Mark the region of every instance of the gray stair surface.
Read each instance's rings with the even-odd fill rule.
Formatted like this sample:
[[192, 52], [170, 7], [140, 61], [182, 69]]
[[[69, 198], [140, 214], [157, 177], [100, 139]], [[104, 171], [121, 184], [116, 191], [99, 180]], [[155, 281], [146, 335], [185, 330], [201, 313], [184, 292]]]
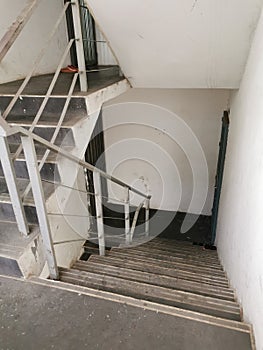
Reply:
[[[75, 144], [72, 128], [78, 121], [87, 116], [87, 112], [86, 103], [84, 98], [72, 98], [70, 102], [63, 122], [56, 139], [55, 144], [70, 152], [74, 148]], [[20, 96], [12, 109], [6, 119], [8, 123], [29, 129], [33, 122], [45, 97], [38, 97]], [[50, 141], [53, 136], [62, 111], [66, 101], [65, 97], [58, 98], [50, 97], [37, 124], [34, 128], [32, 132], [41, 137]], [[58, 155], [50, 151], [40, 172], [42, 181], [45, 198], [48, 199], [61, 181], [60, 174], [57, 165]], [[1, 162], [0, 160], [0, 220], [6, 222], [15, 222], [15, 216], [5, 180]], [[23, 150], [20, 153], [13, 162], [18, 184], [19, 190], [22, 196], [29, 183], [29, 176]], [[33, 197], [31, 191], [27, 195], [23, 200], [26, 216], [29, 223], [34, 224], [38, 223]], [[21, 148], [21, 135], [17, 133], [8, 137], [9, 150], [13, 159], [19, 147]], [[3, 113], [12, 100], [13, 96], [0, 96], [0, 109]], [[43, 145], [35, 143], [36, 154], [39, 164], [47, 150]]]
[[112, 293], [145, 301], [198, 313], [226, 320], [241, 322], [241, 311], [233, 290], [229, 286], [227, 277], [220, 263], [216, 251], [206, 250], [199, 246], [195, 246], [188, 242], [180, 242], [156, 238], [151, 241], [136, 247], [114, 248], [106, 250], [106, 256], [99, 256], [95, 246], [85, 244], [89, 254], [88, 261], [80, 260], [75, 262], [71, 268], [60, 268], [60, 280], [63, 282]]

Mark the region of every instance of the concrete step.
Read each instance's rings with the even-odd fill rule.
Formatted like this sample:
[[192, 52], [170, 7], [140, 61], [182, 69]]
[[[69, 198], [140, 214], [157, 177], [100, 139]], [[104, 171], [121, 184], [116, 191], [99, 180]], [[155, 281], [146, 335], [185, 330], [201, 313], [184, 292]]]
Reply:
[[226, 277], [222, 267], [217, 266], [217, 267], [212, 266], [202, 263], [195, 262], [195, 263], [188, 261], [183, 261], [173, 256], [168, 256], [159, 254], [155, 254], [150, 251], [139, 251], [127, 249], [128, 250], [118, 249], [113, 248], [108, 254], [115, 257], [119, 256], [123, 256], [132, 260], [133, 258], [137, 260], [143, 260], [146, 262], [159, 262], [160, 266], [169, 267], [176, 266], [180, 267], [180, 266], [188, 270], [193, 272], [198, 271], [200, 272], [214, 274], [215, 276]]
[[60, 277], [61, 281], [112, 292], [134, 297], [135, 298], [151, 301], [202, 313], [218, 317], [239, 321], [241, 321], [239, 305], [235, 302], [226, 300], [218, 299], [174, 289], [161, 287], [154, 285], [128, 280], [111, 276], [102, 275], [73, 269], [68, 269], [60, 268]]
[[[0, 220], [4, 222], [10, 222], [15, 223], [16, 221], [11, 200], [9, 196], [0, 196]], [[38, 225], [38, 221], [36, 211], [36, 207], [35, 209], [34, 203], [30, 203], [28, 200], [24, 205], [25, 212], [28, 223]]]
[[42, 241], [38, 226], [34, 225], [29, 225], [30, 232], [28, 236], [22, 236], [17, 227], [16, 223], [0, 221], [0, 275], [4, 275], [18, 277], [27, 277], [33, 274], [39, 274], [44, 266], [45, 258], [42, 249]]
[[147, 243], [145, 244], [136, 246], [136, 247], [127, 248], [123, 248], [124, 251], [137, 251], [146, 252], [151, 251], [155, 256], [155, 254], [168, 257], [175, 257], [178, 261], [187, 262], [191, 262], [199, 264], [199, 263], [203, 265], [203, 264], [215, 267], [216, 268], [222, 268], [219, 260], [217, 256], [212, 257], [208, 255], [206, 255], [206, 251], [200, 251], [200, 253], [196, 254], [192, 254], [188, 252], [176, 251], [171, 251], [163, 249], [159, 249], [155, 247], [153, 247]]
[[[51, 183], [43, 181], [42, 184], [45, 197], [47, 199], [53, 194], [58, 185], [58, 184]], [[7, 186], [6, 181], [4, 177], [0, 177], [0, 197], [9, 197], [8, 189]], [[18, 177], [17, 182], [18, 188], [21, 195], [22, 195], [29, 184], [31, 182], [27, 179], [19, 179]], [[30, 191], [27, 196], [25, 200], [25, 203], [33, 203], [33, 198], [32, 191]]]
[[[59, 146], [75, 146], [74, 138], [72, 129], [69, 127], [62, 126], [60, 129], [56, 139], [55, 144]], [[33, 133], [41, 137], [46, 140], [50, 141], [56, 129], [54, 126], [41, 125], [34, 127]], [[21, 142], [21, 138], [19, 134], [15, 134], [8, 137], [8, 142], [11, 144], [20, 144]], [[27, 129], [29, 129], [29, 125], [27, 124], [28, 125], [18, 124], [22, 126], [23, 126]]]
[[[57, 154], [54, 152], [50, 152], [41, 170], [41, 178], [45, 180], [49, 180], [53, 181], [60, 182], [60, 176], [59, 171], [57, 165]], [[29, 178], [23, 150], [14, 162], [14, 166], [17, 178], [24, 179], [29, 179]], [[46, 151], [46, 148], [36, 143], [35, 145], [38, 162], [40, 163]], [[11, 155], [14, 156], [20, 144], [10, 144], [9, 146]], [[71, 146], [66, 146], [62, 148], [67, 151], [71, 151], [73, 147]], [[0, 160], [0, 176], [4, 177], [2, 166]]]
[[118, 277], [124, 279], [131, 280], [174, 289], [190, 292], [201, 295], [213, 297], [226, 300], [235, 301], [234, 291], [227, 288], [216, 287], [198, 282], [188, 281], [183, 279], [179, 279], [175, 277], [164, 276], [160, 274], [156, 274], [143, 271], [136, 271], [128, 268], [120, 267], [109, 266], [95, 262], [90, 261], [86, 262], [78, 261], [73, 265], [73, 269], [89, 272], [96, 273], [109, 276]]
[[[44, 97], [36, 97], [24, 96], [19, 98], [11, 111], [7, 117], [7, 121], [11, 123], [24, 124], [31, 125], [43, 101]], [[63, 108], [66, 101], [66, 97], [50, 97], [48, 101], [40, 119], [39, 124], [47, 123], [49, 125], [56, 125]], [[87, 117], [87, 110], [86, 105], [85, 98], [73, 97], [70, 102], [64, 121], [63, 125], [71, 126], [75, 124], [77, 120], [82, 118]], [[6, 109], [12, 98], [12, 96], [0, 96], [0, 108], [3, 112]]]
[[150, 262], [146, 262], [140, 259], [127, 259], [126, 257], [120, 256], [115, 257], [111, 256], [102, 257], [102, 256], [91, 255], [88, 261], [109, 266], [120, 267], [131, 269], [137, 271], [143, 271], [147, 272], [175, 278], [182, 279], [189, 281], [198, 282], [212, 286], [217, 287], [225, 288], [225, 289], [229, 288], [228, 281], [226, 277], [219, 277], [212, 274], [206, 273], [202, 273], [198, 270], [194, 271], [190, 271], [181, 266], [180, 267], [160, 266], [160, 263], [157, 261], [156, 263]]
[[[16, 222], [12, 204], [11, 201], [5, 179], [4, 177], [0, 177], [0, 220], [6, 222]], [[32, 191], [30, 191], [26, 197], [23, 202], [27, 219], [30, 224], [38, 224], [36, 210], [33, 198]], [[45, 196], [46, 200], [53, 194], [58, 185], [57, 184], [49, 183], [43, 181], [42, 183]], [[18, 188], [22, 196], [29, 183], [29, 180], [25, 179], [17, 179]]]
[[193, 256], [209, 256], [210, 258], [214, 258], [218, 260], [217, 252], [212, 250], [205, 250], [203, 246], [195, 245], [191, 244], [193, 243], [186, 242], [183, 245], [181, 241], [177, 244], [172, 243], [174, 242], [168, 243], [170, 242], [162, 243], [158, 242], [158, 241], [155, 237], [154, 239], [148, 242], [147, 243], [149, 247], [161, 250], [169, 251], [172, 253], [177, 253], [190, 254]]

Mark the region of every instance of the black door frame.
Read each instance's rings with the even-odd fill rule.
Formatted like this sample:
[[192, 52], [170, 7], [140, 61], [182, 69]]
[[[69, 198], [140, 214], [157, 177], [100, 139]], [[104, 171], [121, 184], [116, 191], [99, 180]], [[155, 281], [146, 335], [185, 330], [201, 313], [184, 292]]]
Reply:
[[230, 120], [229, 119], [229, 111], [224, 111], [224, 114], [222, 118], [222, 123], [221, 136], [219, 146], [219, 151], [216, 176], [215, 187], [213, 206], [212, 210], [211, 231], [211, 244], [214, 245], [216, 237], [217, 224], [220, 199], [223, 180], [226, 153], [228, 137]]

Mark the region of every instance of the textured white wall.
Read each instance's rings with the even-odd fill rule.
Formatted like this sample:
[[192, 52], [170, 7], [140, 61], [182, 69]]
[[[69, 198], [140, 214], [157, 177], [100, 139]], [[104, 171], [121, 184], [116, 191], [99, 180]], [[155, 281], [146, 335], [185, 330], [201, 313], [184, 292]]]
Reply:
[[[45, 42], [50, 32], [53, 28], [63, 7], [63, 0], [41, 0], [39, 5], [28, 22], [12, 47], [4, 59], [0, 64], [0, 83], [24, 78], [32, 67], [33, 63]], [[63, 19], [46, 54], [43, 58], [41, 63], [36, 70], [35, 75], [50, 73], [54, 72], [64, 51], [68, 41], [67, 36], [66, 21]], [[7, 29], [16, 18], [26, 3], [26, 0], [12, 0], [11, 2], [7, 0], [1, 0], [0, 23], [0, 38], [4, 35]], [[66, 62], [66, 66], [69, 62], [69, 57]]]
[[[126, 93], [106, 104], [103, 110], [103, 118], [105, 133], [106, 163], [108, 172], [136, 187], [153, 195], [150, 207], [173, 211], [178, 210], [197, 214], [201, 213], [210, 215], [214, 190], [214, 185], [221, 125], [221, 119], [223, 112], [228, 106], [229, 90], [197, 90], [155, 89], [131, 89]], [[113, 187], [113, 192], [120, 197], [124, 194], [118, 193], [117, 188]], [[195, 192], [191, 206], [192, 194]]]
[[231, 104], [230, 129], [225, 171], [220, 206], [217, 239], [219, 254], [244, 309], [245, 320], [252, 323], [254, 327], [258, 350], [263, 350], [263, 236], [262, 232], [263, 222], [262, 208], [263, 204], [263, 97], [263, 17], [261, 17], [246, 69], [239, 92], [234, 96]]
[[181, 0], [174, 1], [170, 0], [164, 2], [157, 0], [100, 0], [85, 0], [108, 39], [120, 63], [122, 70], [134, 87], [167, 88], [238, 88], [243, 73], [250, 45], [262, 6], [262, 0]]

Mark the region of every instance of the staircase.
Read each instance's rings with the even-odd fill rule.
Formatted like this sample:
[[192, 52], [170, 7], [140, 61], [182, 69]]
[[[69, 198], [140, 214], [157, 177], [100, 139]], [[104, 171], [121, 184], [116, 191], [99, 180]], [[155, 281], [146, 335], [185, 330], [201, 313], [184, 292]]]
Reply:
[[164, 305], [214, 317], [219, 318], [228, 323], [230, 320], [241, 329], [248, 326], [242, 323], [242, 315], [240, 307], [235, 298], [234, 290], [230, 288], [227, 277], [220, 263], [216, 251], [206, 250], [199, 246], [195, 246], [188, 242], [173, 241], [157, 237], [151, 241], [136, 247], [126, 248], [113, 248], [106, 251], [106, 256], [99, 256], [87, 243], [85, 249], [89, 256], [87, 261], [77, 260], [70, 269], [60, 268], [60, 281], [129, 297], [141, 300], [156, 303], [156, 305]]
[[[85, 98], [72, 98], [65, 119], [56, 139], [55, 144], [62, 147], [68, 151], [70, 151], [74, 148], [75, 144], [72, 128], [79, 120], [87, 115], [85, 102]], [[10, 125], [21, 126], [25, 128], [30, 128], [44, 97], [24, 97], [18, 100], [8, 117], [7, 121]], [[62, 110], [65, 103], [65, 98], [50, 98], [48, 103], [39, 122], [33, 131], [37, 135], [47, 140], [51, 139], [55, 131]], [[41, 177], [43, 181], [43, 187], [46, 200], [54, 193], [56, 187], [53, 182], [59, 183], [61, 179], [57, 164], [57, 155], [54, 153], [50, 153], [43, 166], [41, 172]], [[0, 221], [16, 222], [13, 210], [2, 168], [0, 163]], [[29, 177], [23, 152], [14, 161], [15, 169], [18, 185], [22, 196], [29, 183]], [[37, 224], [37, 219], [36, 210], [31, 191], [24, 200], [25, 207], [25, 211], [29, 224]], [[8, 142], [12, 158], [21, 144], [20, 134], [16, 134], [8, 137]], [[0, 100], [1, 111], [6, 109], [12, 97], [2, 96]], [[46, 148], [40, 145], [36, 145], [36, 151], [39, 163], [44, 155]]]

